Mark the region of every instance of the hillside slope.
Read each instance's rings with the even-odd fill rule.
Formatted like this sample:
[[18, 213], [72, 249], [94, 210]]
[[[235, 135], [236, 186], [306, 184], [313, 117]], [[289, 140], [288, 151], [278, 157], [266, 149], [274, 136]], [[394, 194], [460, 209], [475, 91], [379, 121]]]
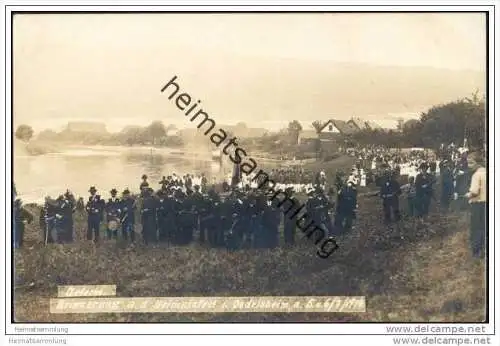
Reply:
[[[70, 245], [50, 245], [44, 248], [39, 242], [38, 226], [28, 226], [26, 247], [15, 254], [16, 273], [18, 277], [18, 287], [15, 291], [15, 317], [17, 322], [54, 321], [114, 322], [233, 321], [241, 322], [276, 321], [318, 321], [329, 322], [352, 321], [443, 321], [478, 322], [484, 320], [484, 261], [472, 260], [467, 245], [468, 218], [464, 211], [442, 216], [433, 210], [428, 227], [423, 227], [411, 220], [402, 222], [400, 227], [392, 230], [382, 225], [380, 219], [380, 201], [376, 198], [362, 198], [356, 227], [350, 234], [339, 239], [340, 249], [327, 260], [316, 257], [314, 246], [309, 239], [302, 239], [294, 249], [250, 250], [235, 253], [193, 245], [188, 247], [144, 246], [140, 243], [134, 248], [127, 248], [121, 244], [105, 243], [97, 248], [83, 241], [86, 224], [83, 215], [78, 214], [75, 219], [78, 241]], [[57, 295], [57, 286], [69, 284], [117, 284], [117, 296], [218, 296], [273, 295], [365, 295], [367, 300], [367, 312], [362, 314], [325, 314], [313, 313], [275, 314], [137, 314], [50, 315], [48, 311], [49, 298]]]

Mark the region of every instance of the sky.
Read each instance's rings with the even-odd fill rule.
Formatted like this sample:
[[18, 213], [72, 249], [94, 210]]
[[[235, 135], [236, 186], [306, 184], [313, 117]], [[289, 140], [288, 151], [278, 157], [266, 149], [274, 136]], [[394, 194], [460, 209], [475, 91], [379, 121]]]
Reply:
[[[156, 119], [164, 119], [181, 127], [187, 122], [158, 90], [174, 75], [178, 75], [182, 85], [203, 99], [203, 103], [219, 116], [221, 124], [259, 119], [258, 127], [271, 127], [293, 118], [309, 122], [310, 114], [304, 114], [307, 108], [322, 118], [340, 102], [336, 99], [315, 98], [314, 86], [328, 90], [328, 81], [321, 79], [323, 66], [335, 66], [340, 63], [409, 67], [416, 66], [457, 71], [470, 70], [484, 73], [486, 66], [486, 20], [484, 14], [449, 13], [405, 14], [334, 14], [73, 14], [15, 15], [13, 27], [14, 95], [14, 124], [29, 123], [37, 130], [61, 126], [69, 120], [93, 120], [106, 122], [112, 130], [131, 124], [144, 124]], [[359, 115], [384, 121], [402, 113], [412, 117], [430, 104], [416, 99], [413, 106], [403, 109], [396, 103], [394, 110], [384, 107], [372, 113], [359, 108]], [[307, 78], [309, 94], [298, 98], [301, 78]], [[458, 97], [460, 92], [454, 90], [449, 97]], [[356, 95], [360, 103], [364, 102], [363, 95]], [[299, 77], [309, 71], [312, 76]], [[275, 71], [284, 65], [281, 74]], [[354, 84], [347, 86], [355, 92]], [[337, 110], [345, 112], [345, 107]]]

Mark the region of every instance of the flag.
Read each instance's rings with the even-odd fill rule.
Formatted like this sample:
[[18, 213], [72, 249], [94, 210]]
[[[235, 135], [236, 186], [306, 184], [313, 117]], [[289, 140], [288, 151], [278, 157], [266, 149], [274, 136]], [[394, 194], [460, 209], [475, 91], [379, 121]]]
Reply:
[[239, 164], [234, 164], [233, 171], [232, 182], [232, 186], [235, 186], [239, 184], [242, 176], [240, 166]]

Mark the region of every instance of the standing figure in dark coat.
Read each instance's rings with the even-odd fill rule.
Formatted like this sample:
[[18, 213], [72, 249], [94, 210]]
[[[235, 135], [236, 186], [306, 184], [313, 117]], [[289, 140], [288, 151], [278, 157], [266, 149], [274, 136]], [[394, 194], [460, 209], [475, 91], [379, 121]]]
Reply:
[[223, 205], [220, 197], [213, 188], [208, 191], [208, 200], [207, 209], [208, 215], [206, 220], [207, 224], [207, 236], [210, 246], [215, 248], [224, 246], [224, 231], [222, 217], [223, 209]]
[[349, 178], [347, 182], [340, 191], [338, 198], [334, 226], [335, 224], [335, 230], [336, 236], [350, 231], [352, 227], [353, 221], [356, 217], [357, 201], [357, 191], [355, 183], [356, 182]]
[[157, 201], [155, 199], [152, 195], [152, 188], [143, 188], [143, 201], [141, 209], [141, 216], [142, 230], [143, 240], [146, 245], [152, 242], [156, 242], [157, 221], [156, 218]]
[[465, 162], [462, 156], [457, 162], [454, 172], [455, 182], [455, 190], [457, 197], [457, 205], [459, 210], [463, 210], [467, 209], [468, 203], [467, 198], [464, 197], [467, 191], [469, 184], [470, 176], [469, 178], [470, 173], [468, 169], [468, 165], [465, 156]]
[[399, 182], [397, 181], [395, 177], [390, 171], [385, 171], [384, 179], [380, 187], [380, 197], [382, 198], [384, 215], [384, 222], [388, 224], [394, 221], [397, 222], [400, 220], [399, 197], [401, 194], [401, 190]]
[[275, 198], [271, 200], [270, 209], [270, 216], [268, 234], [268, 247], [273, 249], [279, 246], [279, 240], [280, 236], [279, 232], [279, 228], [281, 221], [281, 211], [279, 207], [279, 201]]
[[287, 202], [282, 204], [281, 208], [283, 212], [284, 226], [284, 241], [285, 245], [292, 246], [295, 244], [296, 229], [297, 215], [297, 209], [301, 206], [300, 202], [293, 194], [293, 188], [287, 188], [287, 193], [289, 197], [292, 202]]
[[415, 179], [416, 194], [417, 210], [417, 215], [422, 218], [426, 218], [428, 214], [431, 200], [433, 196], [433, 186], [432, 188], [433, 180], [427, 172], [428, 167], [426, 163], [422, 163], [419, 168], [419, 172]]
[[24, 240], [24, 236], [25, 224], [28, 223], [30, 224], [33, 220], [33, 216], [22, 206], [22, 202], [20, 199], [16, 199], [14, 203], [14, 218], [15, 230], [13, 236], [13, 248], [22, 248]]
[[106, 231], [108, 240], [117, 239], [117, 237], [121, 214], [122, 203], [119, 198], [116, 197], [117, 191], [114, 187], [110, 192], [111, 196], [107, 203], [105, 207], [106, 211], [107, 230]]
[[189, 190], [186, 191], [189, 193], [183, 196], [183, 209], [180, 215], [181, 219], [181, 228], [182, 226], [181, 235], [181, 245], [188, 245], [193, 241], [194, 237], [194, 232], [197, 228], [198, 224], [198, 220], [195, 202], [193, 198], [193, 193]]
[[122, 236], [125, 241], [130, 237], [131, 242], [135, 242], [135, 229], [134, 231], [135, 222], [136, 200], [130, 196], [130, 192], [128, 188], [122, 192], [121, 212], [121, 216]]
[[204, 173], [202, 173], [201, 180], [201, 192], [202, 194], [206, 194], [208, 190], [208, 180]]
[[40, 226], [43, 231], [43, 241], [46, 243], [50, 243], [57, 242], [56, 222], [57, 202], [48, 195], [45, 199], [44, 207], [40, 214]]
[[63, 211], [65, 222], [65, 231], [64, 242], [73, 242], [74, 234], [74, 229], [73, 214], [76, 209], [76, 200], [73, 194], [68, 190], [64, 193], [64, 200]]
[[204, 243], [206, 240], [206, 225], [202, 223], [201, 219], [202, 215], [205, 211], [205, 203], [204, 198], [200, 191], [200, 185], [194, 185], [194, 192], [191, 194], [190, 199], [191, 200], [194, 220], [193, 219], [195, 233], [199, 231], [199, 238], [200, 243]]
[[91, 195], [85, 207], [85, 209], [88, 214], [87, 225], [88, 225], [87, 234], [87, 240], [92, 240], [96, 243], [99, 241], [100, 225], [102, 217], [102, 203], [99, 195], [96, 194], [97, 190], [93, 185], [89, 190]]
[[64, 243], [67, 236], [66, 232], [67, 228], [67, 222], [65, 217], [67, 213], [65, 209], [69, 206], [65, 203], [64, 195], [60, 195], [56, 200], [56, 204], [55, 227], [55, 231], [57, 234], [57, 243]]
[[267, 231], [268, 233], [267, 225], [267, 221], [269, 217], [269, 213], [268, 209], [270, 208], [267, 203], [267, 200], [265, 194], [264, 196], [260, 190], [256, 196], [254, 216], [253, 243], [253, 248], [265, 248], [267, 245]]
[[242, 197], [238, 191], [233, 191], [232, 195], [228, 198], [225, 204], [227, 216], [231, 221], [231, 225], [227, 224], [229, 227], [226, 232], [226, 238], [228, 249], [233, 250], [238, 250], [243, 246], [245, 233], [245, 212], [244, 203]]
[[157, 204], [157, 210], [158, 234], [158, 238], [159, 242], [168, 242], [168, 228], [172, 225], [169, 225], [168, 220], [168, 204], [169, 202], [168, 197], [162, 189], [157, 192], [158, 199]]
[[447, 161], [445, 161], [442, 166], [440, 171], [441, 177], [441, 201], [440, 199], [441, 207], [441, 211], [446, 214], [449, 210], [451, 202], [453, 198], [454, 188], [454, 182], [453, 173]]
[[143, 196], [143, 192], [144, 190], [149, 188], [149, 183], [147, 181], [148, 178], [147, 175], [143, 174], [141, 178], [142, 178], [142, 181], [140, 185], [139, 189], [141, 196]]

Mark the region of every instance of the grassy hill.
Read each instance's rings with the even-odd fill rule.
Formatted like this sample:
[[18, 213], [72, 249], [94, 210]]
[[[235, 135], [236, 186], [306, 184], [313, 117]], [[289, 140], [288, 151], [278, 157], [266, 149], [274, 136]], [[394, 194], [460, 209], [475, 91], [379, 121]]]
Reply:
[[[485, 318], [484, 304], [485, 276], [484, 261], [471, 259], [468, 249], [468, 213], [456, 212], [443, 216], [437, 212], [437, 206], [433, 206], [428, 226], [406, 219], [392, 230], [381, 223], [381, 204], [378, 198], [361, 197], [359, 203], [359, 211], [354, 231], [339, 239], [340, 249], [327, 259], [320, 259], [311, 240], [302, 238], [293, 249], [249, 250], [232, 253], [219, 249], [210, 249], [194, 244], [188, 247], [144, 246], [140, 242], [132, 248], [119, 243], [106, 242], [97, 247], [84, 241], [86, 222], [84, 214], [76, 213], [75, 222], [78, 240], [74, 244], [42, 246], [40, 242], [40, 231], [37, 225], [28, 225], [26, 247], [16, 252], [14, 258], [19, 284], [15, 291], [15, 319], [19, 322], [174, 322], [184, 321], [201, 322], [272, 322], [277, 321], [338, 322], [370, 321], [387, 322], [416, 321], [479, 322]], [[57, 285], [74, 285], [79, 284], [117, 284], [117, 296], [237, 296], [260, 295], [365, 295], [367, 300], [367, 312], [360, 314], [331, 314], [309, 313], [278, 314], [274, 313], [228, 314], [49, 314], [49, 298], [57, 296]], [[36, 216], [36, 207], [31, 207]]]

